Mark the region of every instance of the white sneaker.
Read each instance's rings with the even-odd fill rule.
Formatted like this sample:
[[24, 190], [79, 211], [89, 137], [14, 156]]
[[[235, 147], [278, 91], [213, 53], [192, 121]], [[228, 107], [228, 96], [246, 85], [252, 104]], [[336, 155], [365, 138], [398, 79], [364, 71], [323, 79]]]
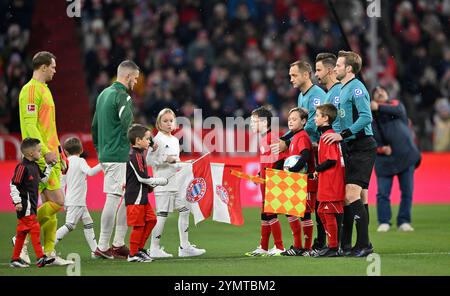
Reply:
[[[28, 239], [26, 238], [20, 254], [20, 257], [23, 261], [29, 265], [31, 264], [31, 260], [29, 256], [27, 245]], [[11, 240], [13, 245], [14, 246], [15, 246], [16, 236], [13, 236]]]
[[268, 251], [268, 256], [281, 256], [281, 253], [286, 251], [284, 250], [286, 249], [279, 249], [274, 246], [273, 248]]
[[65, 266], [70, 265], [75, 263], [73, 261], [64, 259], [59, 256], [57, 256], [55, 251], [54, 251], [49, 255], [47, 256], [50, 258], [54, 258], [56, 259], [52, 262], [54, 263], [50, 263], [49, 266]]
[[268, 255], [268, 251], [261, 248], [261, 246], [258, 246], [256, 249], [250, 252], [246, 252], [245, 255], [246, 256], [252, 256], [256, 257], [261, 256], [266, 256]]
[[193, 245], [189, 245], [188, 247], [184, 248], [179, 247], [178, 252], [178, 256], [181, 257], [187, 257], [198, 256], [202, 255], [207, 251], [204, 249], [199, 249], [197, 248]]
[[405, 232], [410, 232], [414, 231], [414, 228], [410, 225], [412, 224], [406, 223], [404, 223], [402, 224], [398, 227], [399, 232], [400, 231]]
[[390, 225], [386, 223], [383, 223], [379, 225], [377, 229], [377, 232], [386, 232], [390, 230]]
[[150, 248], [149, 255], [152, 258], [168, 258], [173, 257], [173, 255], [164, 251], [164, 247], [160, 246], [162, 247], [154, 248]]
[[9, 265], [11, 266], [9, 267], [20, 268], [27, 268], [29, 267], [29, 263], [28, 265], [24, 260], [20, 259], [16, 260], [12, 260]]
[[127, 260], [129, 262], [136, 262], [145, 263], [149, 263], [153, 261], [153, 259], [149, 258], [147, 258], [144, 254], [143, 256], [143, 252], [140, 252], [133, 256], [128, 255]]
[[147, 253], [146, 251], [140, 251], [139, 250], [138, 255], [144, 259], [144, 262], [152, 262], [153, 260]]

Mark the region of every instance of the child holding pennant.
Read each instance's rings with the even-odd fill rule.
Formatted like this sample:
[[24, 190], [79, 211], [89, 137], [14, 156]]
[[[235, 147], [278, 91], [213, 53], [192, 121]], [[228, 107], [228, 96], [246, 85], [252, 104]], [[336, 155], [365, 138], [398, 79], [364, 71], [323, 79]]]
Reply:
[[[258, 133], [261, 137], [260, 141], [261, 145], [259, 150], [260, 162], [260, 176], [264, 181], [265, 177], [265, 168], [273, 168], [282, 169], [283, 163], [283, 154], [272, 154], [270, 147], [273, 139], [278, 140], [279, 135], [274, 135], [270, 128], [272, 115], [271, 111], [263, 107], [261, 107], [252, 111], [251, 118], [251, 127], [254, 132]], [[276, 214], [272, 214], [264, 213], [262, 209], [261, 218], [261, 240], [260, 245], [253, 251], [245, 253], [246, 256], [276, 256], [285, 251], [282, 240], [282, 236], [281, 225]], [[262, 207], [264, 207], [265, 193], [265, 184], [260, 184], [262, 196]], [[273, 236], [275, 246], [269, 252], [269, 241], [271, 232]]]
[[[290, 110], [288, 117], [288, 126], [293, 135], [289, 146], [288, 153], [290, 157], [294, 156], [297, 160], [291, 166], [287, 166], [286, 161], [284, 166], [291, 172], [302, 172], [313, 173], [314, 171], [314, 155], [312, 152], [312, 143], [307, 133], [304, 128], [308, 119], [308, 114], [305, 109], [296, 107]], [[311, 213], [314, 212], [314, 207], [315, 201], [310, 193], [309, 187], [308, 190], [305, 215], [301, 218], [302, 222], [300, 225], [299, 217], [287, 215], [288, 219], [294, 238], [294, 245], [281, 254], [285, 256], [308, 256], [312, 245], [313, 231], [313, 222], [311, 219]], [[302, 227], [304, 233], [305, 243], [303, 248], [302, 239]]]
[[165, 187], [156, 187], [154, 190], [156, 205], [157, 222], [151, 236], [150, 257], [155, 258], [164, 258], [173, 257], [173, 255], [165, 251], [160, 242], [163, 232], [165, 223], [169, 213], [175, 209], [179, 212], [178, 223], [178, 229], [180, 241], [180, 246], [178, 250], [178, 257], [184, 257], [199, 256], [204, 254], [206, 250], [197, 248], [188, 241], [189, 218], [190, 210], [185, 199], [181, 199], [178, 193], [178, 185], [175, 177], [173, 176], [179, 168], [179, 160], [180, 148], [178, 139], [171, 134], [175, 129], [176, 123], [176, 117], [174, 112], [170, 108], [165, 108], [159, 112], [156, 121], [156, 126], [158, 133], [153, 140], [157, 148], [155, 151], [148, 153], [147, 158], [148, 162], [152, 167], [154, 176], [168, 178], [169, 182]]

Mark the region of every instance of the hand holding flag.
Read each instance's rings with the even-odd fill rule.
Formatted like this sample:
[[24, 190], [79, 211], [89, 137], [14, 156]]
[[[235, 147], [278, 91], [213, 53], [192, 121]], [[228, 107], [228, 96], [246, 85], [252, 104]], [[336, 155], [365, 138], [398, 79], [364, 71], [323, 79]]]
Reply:
[[243, 173], [243, 172], [232, 169], [231, 170], [231, 175], [235, 176], [239, 178], [245, 179], [251, 181], [255, 183], [264, 184], [265, 182], [266, 181], [262, 178], [257, 176], [253, 176], [248, 174]]
[[181, 199], [185, 199], [187, 201], [193, 215], [195, 224], [197, 224], [210, 216], [212, 211], [213, 205], [214, 189], [211, 175], [210, 160], [209, 152], [191, 163], [186, 164], [181, 170], [176, 173], [177, 183], [180, 189], [179, 189], [178, 193]]

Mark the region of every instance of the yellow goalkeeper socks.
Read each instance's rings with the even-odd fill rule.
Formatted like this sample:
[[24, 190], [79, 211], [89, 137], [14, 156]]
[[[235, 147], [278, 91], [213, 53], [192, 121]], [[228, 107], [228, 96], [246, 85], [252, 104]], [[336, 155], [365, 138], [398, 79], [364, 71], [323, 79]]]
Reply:
[[38, 208], [37, 214], [38, 222], [40, 223], [41, 231], [43, 235], [43, 239], [44, 253], [48, 254], [54, 251], [54, 247], [56, 239], [57, 221], [57, 214], [61, 207], [61, 206], [52, 201], [47, 201]]
[[44, 250], [45, 254], [51, 254], [55, 249], [56, 236], [57, 226], [57, 215], [55, 212], [50, 218], [47, 222], [41, 229], [43, 233], [43, 242]]

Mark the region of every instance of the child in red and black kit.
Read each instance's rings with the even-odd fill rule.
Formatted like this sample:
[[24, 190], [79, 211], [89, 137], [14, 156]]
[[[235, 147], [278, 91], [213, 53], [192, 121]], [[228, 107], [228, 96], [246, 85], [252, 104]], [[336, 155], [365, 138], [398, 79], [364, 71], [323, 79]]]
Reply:
[[[288, 126], [291, 132], [291, 139], [288, 151], [288, 157], [296, 155], [300, 156], [297, 162], [289, 168], [289, 172], [299, 172], [306, 169], [306, 173], [314, 173], [314, 163], [315, 159], [312, 150], [312, 144], [307, 132], [303, 129], [308, 119], [308, 115], [307, 111], [301, 108], [294, 108], [289, 111], [288, 120]], [[294, 238], [294, 245], [281, 254], [285, 256], [308, 256], [312, 246], [313, 230], [313, 222], [311, 219], [311, 213], [314, 212], [315, 199], [311, 192], [311, 187], [308, 179], [307, 192], [308, 190], [305, 214], [301, 219], [302, 223], [300, 224], [298, 217], [292, 216], [287, 216]], [[302, 240], [302, 227], [304, 234], [305, 242], [303, 247]]]
[[127, 259], [128, 262], [151, 262], [152, 260], [144, 248], [145, 244], [155, 225], [157, 220], [152, 207], [148, 199], [148, 193], [151, 192], [152, 188], [159, 185], [166, 185], [168, 182], [167, 178], [148, 178], [147, 166], [144, 154], [144, 151], [149, 148], [151, 135], [150, 131], [145, 127], [141, 125], [135, 124], [128, 130], [128, 137], [132, 146], [130, 153], [130, 159], [127, 163], [126, 174], [126, 185], [124, 198], [127, 212], [127, 225], [133, 227], [130, 237], [130, 253]]
[[41, 149], [40, 140], [32, 138], [27, 138], [23, 140], [20, 148], [24, 157], [21, 163], [16, 166], [13, 178], [10, 186], [11, 190], [10, 194], [16, 210], [18, 221], [16, 239], [12, 259], [9, 266], [13, 267], [22, 268], [29, 267], [29, 264], [20, 258], [20, 254], [27, 234], [30, 233], [31, 241], [37, 257], [37, 266], [42, 267], [53, 262], [56, 258], [49, 258], [43, 253], [40, 241], [40, 225], [36, 218], [38, 198], [39, 194], [38, 191], [40, 182], [46, 182], [51, 172], [51, 166], [47, 165], [45, 172], [42, 173], [36, 161], [40, 159], [41, 155]]
[[343, 216], [343, 211], [345, 195], [345, 186], [344, 182], [345, 168], [342, 152], [339, 142], [335, 142], [331, 144], [326, 144], [323, 140], [323, 135], [336, 132], [332, 128], [330, 123], [334, 122], [337, 115], [337, 108], [332, 104], [325, 104], [317, 107], [316, 111], [315, 120], [316, 124], [321, 135], [319, 143], [317, 172], [319, 181], [318, 188], [318, 198], [319, 204], [318, 213], [327, 233], [328, 243], [327, 247], [316, 253], [315, 257], [336, 257], [340, 256], [339, 249], [339, 240], [340, 232]]
[[[260, 107], [252, 111], [251, 116], [251, 126], [253, 131], [261, 135], [260, 141], [261, 145], [259, 149], [260, 167], [260, 177], [265, 179], [265, 169], [268, 168], [282, 169], [284, 160], [284, 153], [276, 155], [271, 152], [270, 146], [273, 140], [279, 140], [279, 134], [274, 135], [270, 128], [272, 115], [271, 111], [263, 107]], [[245, 253], [246, 256], [276, 256], [281, 254], [285, 250], [282, 241], [282, 236], [281, 225], [276, 214], [266, 213], [263, 212], [265, 196], [265, 184], [261, 184], [262, 202], [261, 225], [261, 240], [260, 245], [253, 251]], [[272, 232], [275, 246], [269, 251], [269, 240]]]

